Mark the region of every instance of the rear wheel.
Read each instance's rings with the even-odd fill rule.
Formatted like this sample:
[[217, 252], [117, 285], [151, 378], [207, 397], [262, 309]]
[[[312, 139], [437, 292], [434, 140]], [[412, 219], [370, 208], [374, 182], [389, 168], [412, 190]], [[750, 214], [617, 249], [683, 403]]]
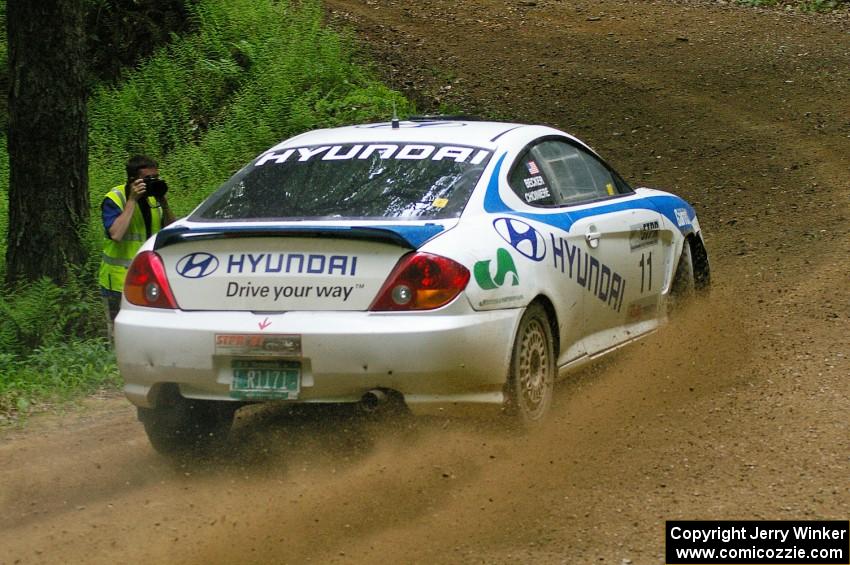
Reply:
[[155, 450], [163, 454], [170, 455], [197, 454], [205, 452], [224, 441], [232, 425], [235, 412], [239, 405], [235, 403], [198, 400], [184, 398], [175, 390], [167, 394], [156, 408], [138, 408], [138, 418], [143, 424], [149, 439]]
[[552, 402], [555, 376], [554, 342], [548, 317], [542, 305], [534, 303], [528, 307], [521, 320], [513, 348], [508, 385], [508, 411], [522, 426], [532, 426], [542, 421], [548, 412]]

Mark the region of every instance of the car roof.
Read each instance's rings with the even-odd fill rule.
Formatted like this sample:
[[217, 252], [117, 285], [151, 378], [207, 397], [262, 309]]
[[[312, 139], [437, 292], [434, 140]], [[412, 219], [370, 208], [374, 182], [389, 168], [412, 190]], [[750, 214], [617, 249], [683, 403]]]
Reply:
[[419, 119], [398, 121], [398, 126], [394, 128], [392, 122], [371, 123], [334, 128], [313, 130], [286, 140], [269, 150], [278, 150], [282, 148], [333, 143], [391, 143], [395, 141], [409, 143], [440, 143], [490, 147], [495, 145], [499, 137], [508, 132], [522, 128], [535, 127], [522, 124], [471, 120]]

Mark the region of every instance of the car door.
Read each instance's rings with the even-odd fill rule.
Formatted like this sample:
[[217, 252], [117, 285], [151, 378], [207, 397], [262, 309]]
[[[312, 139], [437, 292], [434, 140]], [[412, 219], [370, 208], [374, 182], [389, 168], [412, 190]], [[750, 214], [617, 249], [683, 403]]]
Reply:
[[[501, 224], [499, 234], [518, 251], [521, 244], [529, 247], [525, 242], [532, 233], [541, 233], [541, 245], [535, 244], [535, 248], [544, 251], [539, 253], [540, 267], [537, 272], [539, 285], [552, 301], [558, 318], [560, 350], [558, 358], [558, 366], [566, 365], [585, 356], [584, 340], [585, 336], [584, 320], [585, 294], [566, 275], [566, 266], [561, 241], [566, 235], [571, 222], [565, 207], [559, 204], [552, 177], [553, 171], [543, 166], [547, 154], [541, 151], [541, 145], [536, 142], [522, 151], [512, 166], [508, 179], [510, 187], [523, 203], [536, 210], [534, 214], [524, 214], [524, 220], [538, 221], [536, 230], [517, 219], [498, 220]], [[529, 257], [528, 249], [524, 249], [524, 256]]]
[[659, 213], [632, 190], [613, 170], [587, 149], [569, 140], [553, 139], [539, 144], [534, 152], [551, 179], [554, 198], [570, 217], [569, 230], [560, 243], [570, 281], [582, 288], [583, 304], [582, 330], [584, 349], [588, 355], [598, 354], [651, 329], [657, 324], [660, 290], [662, 286], [662, 262]]

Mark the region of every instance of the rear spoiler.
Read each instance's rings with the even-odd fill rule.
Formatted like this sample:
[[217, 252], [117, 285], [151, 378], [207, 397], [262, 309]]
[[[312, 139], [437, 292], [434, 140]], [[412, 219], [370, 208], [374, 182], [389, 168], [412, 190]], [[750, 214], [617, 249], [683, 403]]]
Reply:
[[183, 242], [233, 238], [288, 237], [311, 237], [378, 241], [390, 243], [411, 249], [416, 249], [445, 229], [441, 224], [428, 223], [420, 226], [399, 225], [395, 226], [305, 226], [282, 225], [278, 226], [233, 226], [197, 227], [179, 226], [162, 230], [156, 235], [154, 250]]

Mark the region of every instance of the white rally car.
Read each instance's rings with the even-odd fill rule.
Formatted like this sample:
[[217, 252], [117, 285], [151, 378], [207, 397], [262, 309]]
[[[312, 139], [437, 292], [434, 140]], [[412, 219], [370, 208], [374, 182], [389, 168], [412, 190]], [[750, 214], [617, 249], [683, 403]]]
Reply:
[[136, 406], [154, 447], [162, 451], [180, 450], [222, 435], [229, 429], [236, 408], [250, 402], [277, 400], [295, 403], [362, 402], [370, 407], [386, 398], [404, 402], [413, 412], [458, 405], [498, 405], [525, 424], [541, 420], [550, 406], [556, 377], [658, 328], [674, 299], [709, 285], [709, 264], [696, 214], [690, 204], [667, 192], [630, 186], [588, 146], [568, 134], [549, 127], [464, 120], [414, 119], [306, 132], [259, 154], [189, 215], [146, 242], [130, 268], [116, 328], [116, 352], [127, 396]]

